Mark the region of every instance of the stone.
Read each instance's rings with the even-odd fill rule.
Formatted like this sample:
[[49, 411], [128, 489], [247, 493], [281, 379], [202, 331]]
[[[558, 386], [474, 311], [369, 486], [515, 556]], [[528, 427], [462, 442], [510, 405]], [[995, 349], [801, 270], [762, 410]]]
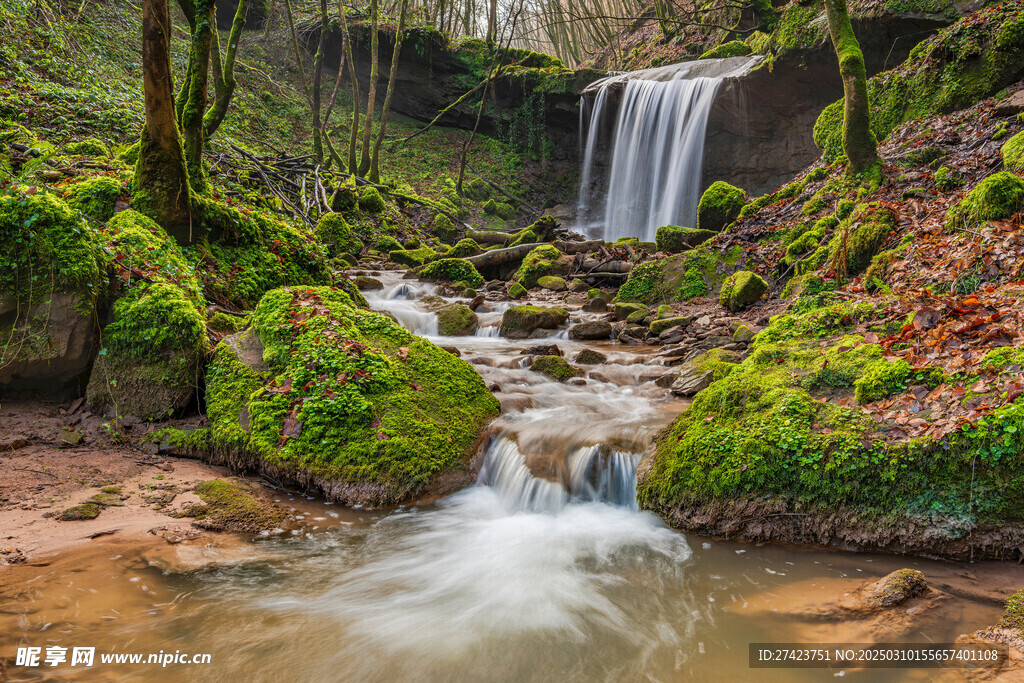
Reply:
[[701, 196], [698, 206], [697, 228], [702, 231], [719, 232], [736, 219], [746, 202], [745, 194], [743, 190], [722, 181], [714, 181]]
[[614, 305], [614, 313], [615, 319], [619, 321], [626, 320], [632, 312], [643, 311], [646, 316], [648, 310], [645, 305], [637, 303], [631, 303], [621, 302]]
[[768, 289], [767, 283], [758, 275], [750, 271], [740, 271], [735, 273], [723, 284], [719, 298], [720, 304], [734, 312], [742, 310], [760, 299]]
[[664, 331], [677, 326], [685, 329], [690, 323], [692, 318], [685, 316], [660, 319], [656, 320], [650, 324], [649, 330], [652, 335], [658, 336]]
[[878, 607], [891, 607], [896, 606], [911, 598], [920, 596], [929, 590], [924, 575], [919, 570], [904, 568], [893, 572], [865, 588], [862, 595], [865, 601], [870, 605]]
[[676, 374], [671, 386], [672, 393], [680, 396], [689, 397], [695, 395], [712, 384], [714, 372], [708, 370], [701, 370], [694, 367], [687, 367]]
[[716, 236], [717, 232], [684, 227], [667, 225], [658, 228], [656, 235], [656, 244], [659, 251], [675, 253], [692, 249]]
[[508, 292], [508, 298], [515, 300], [520, 299], [528, 294], [527, 289], [517, 282], [514, 282], [509, 285]]
[[513, 339], [524, 339], [529, 337], [534, 331], [555, 329], [568, 320], [568, 312], [563, 308], [554, 307], [548, 308], [537, 306], [523, 305], [509, 308], [504, 312], [500, 331], [502, 336]]
[[563, 278], [556, 276], [543, 276], [537, 279], [537, 285], [543, 289], [558, 292], [566, 290], [566, 284]]
[[443, 336], [469, 336], [475, 334], [479, 326], [479, 320], [476, 314], [467, 306], [460, 304], [451, 304], [438, 312], [438, 325], [439, 333]]
[[578, 278], [574, 278], [569, 284], [568, 288], [570, 292], [577, 293], [588, 292], [588, 286], [586, 282]]
[[581, 309], [588, 312], [607, 312], [609, 305], [608, 300], [600, 297], [588, 300]]
[[627, 316], [626, 321], [633, 324], [642, 324], [649, 315], [648, 309], [644, 308], [633, 311]]
[[1019, 90], [1007, 98], [999, 102], [995, 106], [995, 116], [1015, 116], [1020, 113], [1024, 112], [1024, 90]]
[[563, 353], [557, 345], [553, 344], [542, 344], [528, 347], [521, 350], [521, 353], [525, 355], [541, 356], [546, 355], [552, 355], [562, 357]]
[[612, 332], [612, 325], [607, 321], [598, 320], [582, 322], [569, 329], [569, 338], [577, 340], [593, 340], [610, 339]]
[[375, 278], [360, 275], [352, 278], [352, 281], [360, 291], [375, 291], [383, 289], [383, 283], [379, 280]]
[[539, 356], [530, 366], [531, 371], [542, 373], [559, 382], [563, 382], [575, 376], [577, 371], [565, 360], [560, 356], [551, 356]]
[[596, 365], [605, 363], [607, 360], [607, 356], [599, 352], [592, 349], [583, 349], [574, 359], [576, 363], [583, 365]]
[[752, 342], [756, 334], [751, 328], [744, 324], [739, 324], [735, 329], [732, 337], [733, 341], [747, 343]]

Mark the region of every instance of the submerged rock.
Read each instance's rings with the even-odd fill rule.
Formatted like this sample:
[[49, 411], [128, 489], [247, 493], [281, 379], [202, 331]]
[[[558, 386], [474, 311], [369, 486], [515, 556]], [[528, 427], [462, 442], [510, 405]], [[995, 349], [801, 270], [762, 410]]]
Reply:
[[531, 371], [542, 373], [560, 382], [563, 382], [575, 376], [577, 371], [561, 356], [549, 355], [547, 356], [541, 356], [534, 360], [530, 367]]
[[459, 473], [486, 423], [498, 413], [499, 405], [471, 365], [410, 332], [385, 316], [356, 307], [349, 296], [338, 288], [300, 288], [269, 291], [253, 314], [253, 328], [217, 345], [206, 382], [212, 446], [230, 461], [321, 492], [330, 499], [349, 504], [380, 505], [397, 503], [416, 495], [443, 473]]
[[241, 480], [209, 480], [196, 485], [194, 491], [201, 501], [202, 505], [192, 505], [184, 511], [186, 516], [195, 518], [194, 525], [209, 530], [251, 533], [278, 528], [284, 524], [289, 515], [286, 510], [260, 493], [250, 484]]
[[928, 587], [924, 575], [918, 570], [906, 568], [892, 572], [878, 581], [866, 587], [862, 595], [868, 605], [879, 607], [891, 607], [896, 606], [911, 598], [921, 595], [927, 591]]

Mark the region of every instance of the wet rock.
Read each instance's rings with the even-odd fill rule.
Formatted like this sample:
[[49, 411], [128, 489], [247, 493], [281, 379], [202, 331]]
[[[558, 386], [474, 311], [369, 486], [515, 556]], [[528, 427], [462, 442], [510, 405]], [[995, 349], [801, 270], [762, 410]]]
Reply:
[[520, 339], [529, 338], [534, 331], [541, 330], [548, 330], [557, 328], [568, 320], [568, 313], [564, 308], [554, 307], [548, 308], [529, 305], [510, 307], [503, 315], [500, 332], [502, 336], [512, 339]]
[[527, 296], [528, 292], [522, 285], [517, 282], [509, 284], [507, 295], [510, 299], [517, 300]]
[[727, 374], [741, 360], [738, 353], [714, 349], [694, 357], [680, 367], [671, 386], [671, 390], [674, 394], [687, 397], [692, 396], [707, 388], [711, 383]]
[[574, 359], [576, 363], [583, 365], [596, 365], [605, 363], [607, 360], [607, 356], [599, 352], [592, 349], [583, 349]]
[[472, 300], [468, 305], [468, 306], [472, 311], [476, 312], [485, 301], [485, 297], [483, 294], [479, 294], [474, 296]]
[[691, 318], [684, 316], [675, 317], [656, 320], [651, 324], [649, 329], [651, 334], [657, 336], [664, 331], [676, 326], [680, 326], [681, 328], [685, 328], [691, 323]]
[[[645, 321], [649, 317], [649, 311], [645, 308], [634, 311], [627, 316], [626, 322], [634, 324], [645, 324]], [[647, 321], [646, 324], [650, 325], [650, 321]]]
[[360, 291], [375, 291], [383, 289], [383, 283], [375, 278], [361, 275], [352, 278], [352, 281]]
[[593, 340], [610, 339], [612, 332], [612, 325], [607, 321], [598, 320], [582, 322], [569, 329], [569, 338], [577, 340]]
[[461, 357], [461, 351], [457, 347], [453, 346], [440, 346], [440, 348], [457, 357]]
[[647, 335], [647, 327], [640, 325], [635, 325], [627, 324], [624, 328], [624, 333], [642, 340]]
[[704, 370], [694, 367], [686, 367], [674, 376], [671, 386], [672, 393], [681, 396], [687, 397], [695, 395], [709, 386], [713, 381], [714, 372], [708, 370]]
[[520, 352], [525, 355], [537, 356], [552, 355], [562, 357], [563, 353], [557, 345], [553, 344], [544, 344], [527, 347]]
[[703, 230], [669, 225], [657, 228], [656, 237], [656, 248], [660, 251], [674, 253], [691, 249], [716, 236], [716, 232], [709, 230]]
[[581, 309], [587, 312], [607, 312], [609, 305], [608, 300], [599, 297], [587, 301]]
[[622, 302], [614, 304], [614, 315], [616, 320], [620, 321], [627, 320], [630, 314], [637, 311], [643, 311], [646, 316], [648, 308], [642, 304], [634, 303], [620, 303]]
[[557, 276], [543, 276], [537, 279], [538, 286], [546, 290], [558, 292], [565, 291], [566, 287], [565, 279]]
[[485, 291], [504, 291], [505, 287], [505, 282], [501, 280], [490, 280], [492, 281], [487, 281], [484, 287]]
[[262, 494], [247, 482], [240, 480], [210, 480], [198, 484], [193, 491], [202, 500], [202, 505], [191, 505], [184, 514], [195, 519], [194, 525], [204, 529], [250, 533], [276, 528], [282, 525], [288, 517], [287, 511]]
[[869, 605], [879, 607], [891, 607], [899, 605], [909, 599], [924, 594], [928, 589], [924, 575], [918, 570], [906, 568], [892, 572], [878, 581], [865, 587], [863, 594], [864, 601]]
[[575, 293], [580, 293], [588, 291], [588, 285], [583, 280], [578, 278], [574, 278], [570, 283], [568, 287], [569, 291]]
[[544, 374], [560, 382], [563, 382], [575, 376], [577, 371], [566, 361], [562, 357], [550, 355], [538, 357], [530, 366], [530, 370]]
[[438, 329], [440, 334], [444, 336], [466, 336], [474, 334], [480, 325], [477, 315], [468, 307], [460, 304], [451, 304], [438, 312]]

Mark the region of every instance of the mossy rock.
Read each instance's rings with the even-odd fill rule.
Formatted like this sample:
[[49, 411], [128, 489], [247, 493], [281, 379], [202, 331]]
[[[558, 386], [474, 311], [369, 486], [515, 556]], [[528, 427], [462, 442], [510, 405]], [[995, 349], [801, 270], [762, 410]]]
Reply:
[[658, 307], [654, 317], [657, 319], [663, 319], [667, 318], [672, 317], [673, 311], [672, 307], [667, 304], [663, 304]]
[[358, 254], [363, 247], [362, 243], [354, 234], [344, 216], [338, 213], [326, 213], [319, 221], [316, 228], [316, 233], [320, 240], [326, 247], [329, 256], [336, 256], [340, 254]]
[[497, 203], [492, 199], [488, 199], [483, 205], [483, 209], [484, 213], [489, 215], [493, 215], [497, 213], [498, 207]]
[[617, 302], [614, 306], [613, 312], [616, 320], [621, 321], [627, 320], [629, 316], [637, 312], [641, 312], [646, 316], [649, 311], [648, 306], [639, 303]]
[[483, 202], [489, 199], [492, 193], [492, 188], [485, 181], [480, 178], [475, 178], [464, 185], [464, 190], [465, 196], [474, 201], [479, 202]]
[[436, 213], [433, 222], [433, 232], [443, 243], [450, 243], [454, 241], [458, 234], [455, 226], [452, 220], [446, 215], [442, 213]]
[[568, 320], [569, 314], [564, 308], [556, 307], [548, 308], [530, 305], [521, 305], [508, 308], [503, 314], [500, 332], [502, 336], [513, 339], [527, 339], [536, 329], [556, 329]]
[[74, 506], [63, 511], [59, 518], [62, 521], [78, 521], [95, 519], [101, 513], [101, 506], [95, 503], [87, 503]]
[[383, 505], [409, 500], [443, 472], [460, 472], [464, 461], [472, 452], [483, 427], [497, 414], [500, 407], [472, 366], [422, 338], [415, 336], [386, 316], [356, 307], [346, 293], [335, 288], [278, 289], [265, 295], [253, 315], [253, 332], [223, 341], [217, 348], [207, 376], [208, 411], [215, 449], [232, 453], [235, 461], [285, 480], [319, 490], [328, 498], [348, 504]]
[[657, 336], [669, 329], [678, 326], [685, 328], [691, 323], [692, 318], [685, 316], [678, 316], [676, 317], [663, 318], [651, 322], [649, 326], [649, 333], [654, 336]]
[[717, 292], [723, 282], [741, 263], [743, 249], [739, 244], [723, 252], [703, 245], [689, 251], [664, 258], [645, 261], [634, 265], [627, 280], [618, 291], [617, 300], [638, 302], [653, 306], [668, 302], [681, 301]]
[[387, 254], [393, 251], [399, 251], [403, 249], [402, 244], [392, 236], [386, 235], [379, 238], [375, 245], [375, 249], [380, 253]]
[[106, 222], [114, 216], [116, 203], [126, 194], [126, 188], [117, 179], [107, 176], [98, 176], [73, 184], [64, 191], [64, 197], [70, 207], [99, 222]]
[[1015, 173], [1024, 173], [1024, 132], [1019, 132], [1004, 143], [1000, 150], [1000, 155], [1003, 160], [1005, 170]]
[[609, 339], [612, 334], [612, 326], [610, 322], [603, 320], [592, 320], [579, 323], [573, 326], [569, 330], [569, 338], [576, 340], [600, 340]]
[[114, 303], [111, 322], [103, 329], [103, 347], [96, 358], [86, 391], [87, 402], [93, 412], [113, 411], [121, 415], [133, 415], [142, 419], [158, 419], [181, 413], [196, 396], [200, 368], [206, 353], [206, 330], [204, 317], [181, 288], [169, 283], [145, 283], [133, 287]]
[[626, 322], [632, 324], [641, 324], [646, 318], [650, 316], [650, 312], [645, 306], [644, 308], [636, 310], [629, 314], [626, 319]]
[[510, 299], [517, 300], [529, 295], [527, 289], [517, 282], [514, 282], [509, 285], [507, 294]]
[[1024, 179], [1007, 171], [1001, 171], [985, 178], [958, 203], [948, 210], [946, 216], [947, 228], [951, 230], [964, 229], [972, 229], [989, 221], [1005, 220], [1024, 209]]
[[708, 230], [703, 230], [674, 226], [662, 226], [657, 229], [656, 238], [656, 250], [674, 253], [689, 250], [715, 237], [718, 233]]
[[1002, 628], [1010, 629], [1019, 635], [1024, 634], [1024, 588], [1015, 593], [1007, 600], [1004, 611], [997, 625]]
[[385, 210], [386, 204], [377, 187], [370, 186], [365, 188], [360, 192], [358, 201], [360, 209], [375, 214], [379, 214]]
[[417, 249], [407, 249], [392, 251], [389, 254], [389, 259], [396, 263], [410, 267], [417, 267], [434, 260], [438, 258], [438, 254], [432, 249], [428, 247], [422, 247]]
[[542, 276], [537, 279], [537, 285], [543, 289], [557, 292], [566, 291], [566, 284], [563, 278], [556, 276]]
[[896, 214], [890, 207], [880, 203], [860, 204], [847, 220], [837, 230], [837, 234], [829, 244], [829, 257], [835, 260], [842, 247], [843, 233], [847, 235], [845, 250], [847, 275], [854, 276], [861, 273], [868, 268], [872, 260], [885, 243], [889, 236], [897, 227]]
[[706, 231], [719, 232], [739, 217], [741, 211], [746, 203], [746, 196], [743, 190], [722, 181], [715, 181], [702, 195], [698, 205], [697, 229]]
[[203, 481], [195, 486], [194, 493], [202, 500], [202, 505], [192, 506], [185, 511], [186, 516], [195, 518], [195, 525], [206, 529], [245, 533], [257, 533], [261, 531], [274, 529], [284, 525], [288, 517], [287, 511], [259, 492], [249, 483], [237, 479], [223, 480]]
[[64, 148], [64, 152], [73, 156], [110, 157], [110, 150], [104, 142], [95, 138], [89, 138], [84, 140], [67, 144]]
[[605, 363], [607, 360], [607, 356], [595, 350], [585, 348], [575, 357], [575, 362], [581, 365], [597, 365]]
[[372, 277], [359, 275], [352, 278], [351, 282], [355, 285], [357, 289], [363, 292], [370, 291], [378, 291], [383, 289], [384, 285], [380, 280]]
[[891, 362], [880, 360], [869, 366], [855, 382], [855, 399], [862, 405], [885, 399], [904, 388], [907, 380], [913, 370], [909, 363], [901, 358]]
[[906, 568], [894, 571], [866, 587], [863, 593], [863, 598], [868, 605], [887, 608], [899, 605], [912, 598], [922, 595], [929, 590], [923, 573], [918, 570]]
[[530, 251], [524, 259], [516, 275], [516, 280], [528, 289], [536, 287], [540, 277], [559, 274], [557, 270], [565, 270], [557, 264], [562, 254], [556, 247], [549, 245], [541, 245]]
[[747, 44], [738, 40], [733, 40], [721, 44], [701, 54], [698, 58], [699, 60], [710, 59], [717, 59], [747, 56], [753, 53], [752, 48]]
[[466, 258], [482, 254], [483, 250], [477, 242], [471, 238], [464, 238], [456, 243], [445, 255], [447, 258]]
[[588, 291], [589, 287], [585, 281], [579, 278], [574, 278], [568, 285], [568, 291], [575, 293], [582, 293]]
[[217, 312], [208, 319], [206, 324], [207, 329], [222, 334], [232, 334], [243, 330], [248, 325], [247, 316], [243, 316], [229, 315], [221, 312]]
[[722, 286], [719, 297], [719, 303], [731, 311], [736, 312], [744, 309], [759, 300], [769, 290], [766, 282], [758, 275], [750, 271], [739, 271], [730, 277]]
[[480, 287], [485, 283], [484, 279], [470, 262], [460, 258], [442, 258], [426, 265], [418, 274], [419, 279], [427, 281], [442, 282], [463, 283], [462, 288], [471, 287]]
[[559, 382], [563, 382], [575, 376], [577, 371], [563, 357], [552, 355], [547, 355], [536, 358], [530, 366], [530, 371], [541, 373]]
[[477, 315], [465, 305], [459, 304], [454, 304], [445, 307], [438, 312], [438, 325], [439, 333], [443, 336], [467, 336], [475, 334], [479, 326], [479, 321]]

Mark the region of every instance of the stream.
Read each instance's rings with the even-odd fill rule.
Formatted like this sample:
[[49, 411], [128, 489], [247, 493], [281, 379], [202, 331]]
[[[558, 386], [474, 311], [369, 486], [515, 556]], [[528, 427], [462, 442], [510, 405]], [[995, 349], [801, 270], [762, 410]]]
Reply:
[[[279, 497], [301, 515], [302, 529], [242, 540], [222, 551], [164, 545], [121, 552], [105, 547], [36, 566], [33, 579], [0, 585], [0, 652], [9, 653], [19, 644], [82, 644], [112, 651], [141, 652], [174, 651], [211, 653], [212, 665], [170, 666], [113, 665], [91, 670], [87, 680], [599, 681], [756, 680], [826, 680], [841, 672], [809, 669], [749, 670], [747, 643], [769, 641], [862, 642], [877, 635], [869, 625], [827, 618], [800, 618], [811, 607], [840, 597], [865, 581], [903, 567], [918, 567], [930, 580], [954, 580], [964, 572], [1020, 572], [1015, 568], [732, 542], [677, 533], [635, 504], [636, 470], [642, 451], [685, 404], [652, 381], [666, 371], [654, 348], [593, 341], [585, 345], [608, 355], [608, 362], [563, 385], [529, 370], [529, 347], [555, 343], [569, 361], [585, 346], [557, 330], [547, 338], [513, 342], [495, 335], [507, 302], [485, 302], [479, 332], [473, 337], [438, 337], [436, 318], [416, 303], [434, 287], [385, 273], [383, 290], [367, 294], [372, 307], [389, 310], [408, 329], [459, 351], [497, 391], [503, 414], [491, 427], [478, 485], [441, 500], [389, 510], [353, 510], [296, 495]], [[1002, 607], [989, 602], [952, 597], [914, 621], [913, 629], [887, 639], [942, 642], [995, 623]], [[859, 680], [961, 680], [959, 672], [879, 670], [843, 672]], [[7, 670], [11, 681], [86, 678], [70, 667]], [[573, 321], [593, 315], [575, 311]]]

